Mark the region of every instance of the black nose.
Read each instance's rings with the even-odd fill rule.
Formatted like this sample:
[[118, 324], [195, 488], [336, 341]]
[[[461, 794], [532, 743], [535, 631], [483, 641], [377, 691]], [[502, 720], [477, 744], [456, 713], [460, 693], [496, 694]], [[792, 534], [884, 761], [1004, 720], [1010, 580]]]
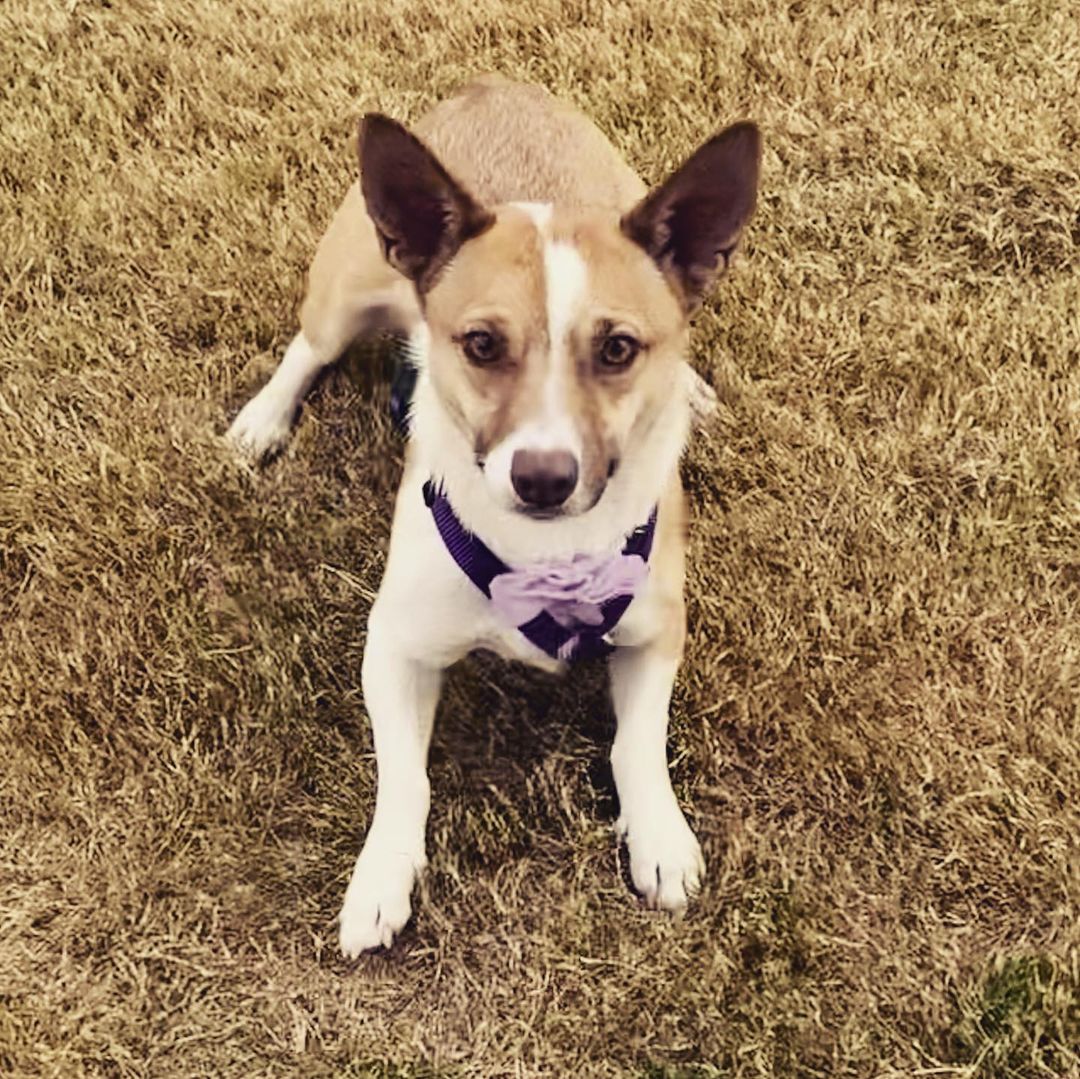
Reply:
[[538, 450], [520, 449], [514, 452], [511, 464], [511, 479], [514, 490], [524, 503], [536, 509], [551, 509], [560, 505], [567, 499], [576, 486], [578, 477], [578, 464], [573, 454], [564, 450]]

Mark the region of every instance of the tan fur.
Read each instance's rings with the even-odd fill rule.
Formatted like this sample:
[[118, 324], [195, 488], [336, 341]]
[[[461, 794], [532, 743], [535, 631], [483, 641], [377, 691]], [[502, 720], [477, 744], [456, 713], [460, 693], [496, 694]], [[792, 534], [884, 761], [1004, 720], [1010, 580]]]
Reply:
[[[523, 421], [542, 374], [547, 344], [543, 310], [544, 289], [541, 241], [533, 224], [522, 211], [505, 207], [494, 226], [460, 251], [452, 274], [447, 274], [429, 294], [425, 315], [434, 342], [450, 343], [450, 355], [438, 363], [439, 349], [432, 354], [431, 377], [444, 403], [450, 404], [481, 455]], [[510, 361], [484, 369], [461, 362], [456, 338], [472, 329], [495, 330], [505, 337]]]
[[[307, 292], [300, 313], [301, 329], [311, 343], [334, 354], [341, 351], [360, 334], [380, 330], [408, 333], [420, 317], [411, 283], [389, 266], [382, 257], [374, 227], [366, 210], [357, 181], [349, 189], [318, 246], [309, 272]], [[383, 307], [373, 306], [373, 297], [384, 296]]]
[[[589, 267], [588, 292], [565, 356], [547, 339], [543, 251], [536, 225], [520, 209], [504, 206], [492, 228], [461, 250], [453, 266], [426, 297], [425, 317], [432, 336], [430, 375], [444, 405], [460, 424], [480, 456], [531, 415], [552, 363], [565, 363], [566, 407], [582, 438], [582, 480], [589, 502], [600, 496], [613, 462], [617, 464], [626, 443], [648, 426], [669, 395], [684, 353], [686, 330], [684, 315], [651, 260], [613, 228], [610, 218], [598, 220], [586, 213], [557, 213], [551, 224], [550, 239], [574, 244]], [[643, 354], [624, 372], [598, 370], [595, 360], [597, 328], [603, 325], [631, 333], [644, 344]], [[507, 360], [486, 369], [462, 363], [456, 341], [470, 329], [497, 330], [507, 341]]]
[[435, 153], [442, 163], [482, 204], [491, 205], [518, 201], [549, 202], [565, 208], [591, 208], [620, 212], [631, 208], [646, 191], [644, 183], [624, 162], [605, 135], [580, 111], [537, 86], [512, 82], [496, 75], [478, 77], [449, 99], [440, 102], [413, 126], [413, 130]]
[[[575, 330], [569, 362], [568, 401], [583, 434], [585, 486], [601, 486], [614, 443], [634, 438], [655, 416], [641, 401], [661, 400], [670, 389], [686, 347], [687, 325], [684, 310], [652, 260], [610, 224], [641, 200], [647, 189], [598, 128], [581, 112], [539, 88], [491, 75], [477, 78], [420, 118], [412, 127], [443, 165], [481, 204], [498, 208], [496, 225], [459, 252], [453, 269], [430, 291], [424, 314], [435, 342], [429, 371], [440, 397], [481, 456], [527, 418], [546, 372], [550, 343], [545, 340], [542, 247], [532, 221], [508, 202], [545, 202], [557, 206], [550, 237], [575, 244], [590, 269], [588, 305]], [[305, 336], [323, 350], [339, 350], [358, 334], [379, 328], [408, 333], [422, 318], [412, 285], [384, 260], [357, 181], [350, 188], [317, 249], [300, 318]], [[684, 637], [682, 596], [685, 532], [683, 496], [676, 472], [660, 501], [652, 574], [663, 600], [661, 644], [666, 652], [680, 654]], [[506, 337], [514, 363], [487, 370], [462, 364], [458, 356], [440, 356], [440, 346], [469, 328], [495, 327]], [[624, 374], [595, 375], [592, 340], [600, 318], [640, 339], [647, 350]]]
[[[575, 344], [578, 367], [576, 383], [579, 407], [592, 413], [591, 432], [626, 445], [654, 420], [678, 376], [687, 343], [687, 325], [683, 313], [652, 262], [619, 232], [588, 216], [580, 215], [568, 220], [557, 217], [553, 232], [556, 237], [564, 236], [577, 247], [590, 269], [588, 305], [577, 328]], [[643, 344], [643, 352], [625, 372], [596, 374], [593, 354], [594, 331], [600, 322], [611, 324], [612, 330], [628, 332]]]
[[666, 657], [682, 658], [686, 634], [684, 589], [686, 538], [686, 512], [685, 495], [676, 475], [663, 494], [658, 512], [657, 529], [651, 561], [651, 576], [657, 599], [655, 648]]

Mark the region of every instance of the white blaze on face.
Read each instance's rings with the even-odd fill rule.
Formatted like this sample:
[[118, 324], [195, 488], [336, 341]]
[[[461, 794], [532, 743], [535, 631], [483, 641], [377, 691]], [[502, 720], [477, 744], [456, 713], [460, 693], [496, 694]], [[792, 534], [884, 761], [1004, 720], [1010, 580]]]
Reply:
[[520, 449], [570, 451], [581, 467], [582, 444], [580, 435], [573, 421], [569, 398], [572, 360], [568, 354], [569, 337], [585, 297], [587, 284], [587, 268], [581, 254], [572, 244], [553, 240], [550, 233], [552, 205], [542, 203], [515, 203], [534, 221], [543, 241], [547, 334], [549, 346], [545, 376], [538, 406], [529, 419], [507, 437], [489, 454], [485, 466], [486, 478], [502, 501], [513, 504], [515, 497], [510, 477], [511, 463], [515, 452]]

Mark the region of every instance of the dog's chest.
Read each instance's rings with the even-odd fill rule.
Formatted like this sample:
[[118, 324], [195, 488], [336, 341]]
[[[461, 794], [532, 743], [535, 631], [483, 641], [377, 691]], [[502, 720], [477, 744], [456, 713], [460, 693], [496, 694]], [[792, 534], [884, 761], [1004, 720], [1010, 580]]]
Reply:
[[528, 641], [520, 631], [503, 626], [493, 621], [485, 634], [477, 639], [470, 650], [487, 650], [504, 659], [522, 662], [553, 673], [565, 669], [565, 663], [550, 656]]
[[518, 630], [498, 619], [490, 600], [467, 578], [446, 551], [428, 517], [417, 515], [410, 530], [396, 527], [378, 603], [384, 615], [393, 622], [396, 633], [409, 653], [435, 666], [447, 667], [474, 649], [486, 649], [506, 659], [524, 662], [554, 672], [565, 666], [528, 641]]
[[499, 617], [490, 600], [469, 581], [455, 564], [443, 566], [444, 601], [453, 612], [453, 616], [444, 620], [441, 629], [435, 630], [458, 657], [475, 650], [487, 650], [507, 660], [523, 662], [550, 672], [556, 672], [565, 668], [566, 664], [554, 658], [531, 642], [515, 627], [508, 624]]
[[[548, 618], [553, 633], [523, 633], [518, 627], [523, 620], [536, 627], [531, 605], [526, 612], [513, 607], [523, 599], [535, 604], [534, 586], [538, 584], [528, 574], [494, 603], [485, 581], [476, 582], [450, 552], [465, 540], [463, 530], [451, 536], [449, 547], [435, 522], [429, 496], [417, 497], [423, 484], [406, 475], [399, 494], [386, 572], [378, 600], [383, 617], [393, 620], [397, 637], [416, 659], [445, 668], [473, 650], [483, 650], [551, 672], [566, 670], [566, 657], [577, 650], [577, 637], [570, 649], [562, 650], [567, 631]], [[600, 638], [605, 645], [636, 645], [647, 633], [641, 619], [651, 611], [651, 581], [647, 579], [632, 589], [636, 597]], [[592, 645], [586, 654], [599, 654]]]

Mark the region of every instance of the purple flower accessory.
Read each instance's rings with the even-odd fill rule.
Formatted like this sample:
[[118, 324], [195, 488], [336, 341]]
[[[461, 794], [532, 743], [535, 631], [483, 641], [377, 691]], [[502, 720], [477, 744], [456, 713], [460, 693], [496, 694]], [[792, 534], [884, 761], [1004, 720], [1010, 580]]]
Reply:
[[634, 594], [647, 577], [648, 567], [641, 555], [620, 553], [613, 555], [576, 555], [566, 560], [541, 562], [500, 574], [491, 580], [490, 591], [493, 607], [499, 616], [512, 626], [521, 627], [544, 612], [566, 629], [575, 630], [602, 625], [604, 621], [603, 605], [613, 599]]
[[[608, 556], [578, 556], [565, 561], [539, 563], [515, 571], [496, 556], [480, 538], [463, 528], [441, 487], [431, 480], [423, 483], [423, 496], [448, 553], [466, 576], [491, 601], [494, 608], [534, 646], [554, 659], [570, 661], [608, 656], [615, 648], [610, 635], [634, 599], [634, 594], [647, 575], [647, 564], [653, 543], [657, 514], [655, 507], [647, 520], [628, 535], [621, 554]], [[501, 607], [494, 597], [502, 591]]]

